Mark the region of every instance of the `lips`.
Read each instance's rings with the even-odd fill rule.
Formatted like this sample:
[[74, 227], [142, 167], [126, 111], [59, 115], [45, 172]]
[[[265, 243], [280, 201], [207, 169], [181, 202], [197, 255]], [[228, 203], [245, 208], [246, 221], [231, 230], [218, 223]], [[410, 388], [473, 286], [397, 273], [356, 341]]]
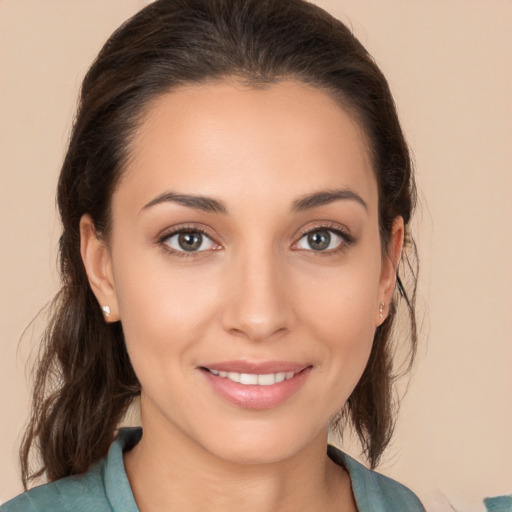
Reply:
[[213, 375], [228, 379], [234, 382], [246, 385], [253, 385], [268, 386], [288, 380], [294, 377], [295, 371], [261, 374], [243, 373], [235, 372], [219, 371], [211, 369], [208, 369]]
[[217, 363], [203, 366], [199, 368], [215, 392], [223, 399], [235, 405], [251, 409], [263, 409], [275, 407], [287, 400], [300, 389], [305, 382], [312, 367], [308, 365], [286, 362], [275, 361], [260, 363], [251, 363], [243, 361], [229, 361], [231, 362]]

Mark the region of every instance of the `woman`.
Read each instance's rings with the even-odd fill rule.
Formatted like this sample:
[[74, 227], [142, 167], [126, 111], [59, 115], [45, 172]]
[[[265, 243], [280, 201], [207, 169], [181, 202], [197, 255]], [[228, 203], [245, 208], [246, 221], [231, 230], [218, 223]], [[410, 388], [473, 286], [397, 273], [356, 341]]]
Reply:
[[[160, 0], [148, 6], [119, 29], [105, 45], [84, 80], [80, 105], [59, 183], [58, 202], [63, 225], [60, 248], [63, 285], [55, 303], [37, 373], [32, 416], [21, 451], [23, 484], [44, 474], [50, 482], [10, 501], [1, 510], [229, 510], [242, 507], [247, 510], [424, 510], [412, 491], [366, 468], [326, 443], [329, 425], [342, 431], [352, 424], [373, 469], [389, 441], [394, 423], [392, 387], [394, 377], [391, 334], [400, 295], [411, 320], [411, 361], [415, 351], [414, 288], [408, 294], [398, 274], [408, 269], [408, 253], [415, 249], [406, 234], [416, 198], [410, 159], [386, 80], [362, 46], [343, 24], [316, 7], [300, 0]], [[132, 400], [140, 394], [142, 429], [117, 429]], [[32, 448], [39, 452], [42, 466], [32, 473], [28, 463]]]

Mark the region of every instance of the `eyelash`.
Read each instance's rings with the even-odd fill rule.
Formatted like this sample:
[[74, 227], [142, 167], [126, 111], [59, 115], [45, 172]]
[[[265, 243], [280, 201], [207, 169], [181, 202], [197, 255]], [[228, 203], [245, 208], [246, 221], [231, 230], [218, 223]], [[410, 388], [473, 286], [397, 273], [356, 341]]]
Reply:
[[347, 249], [357, 241], [355, 237], [348, 233], [346, 229], [342, 228], [340, 225], [327, 222], [324, 222], [320, 224], [303, 230], [297, 240], [293, 245], [296, 246], [304, 237], [316, 232], [323, 231], [327, 231], [336, 235], [342, 239], [338, 247], [330, 250], [317, 251], [311, 250], [313, 249], [308, 250], [297, 248], [296, 251], [304, 251], [319, 257], [325, 257], [341, 253]]
[[197, 257], [203, 253], [208, 252], [207, 250], [199, 251], [189, 251], [191, 252], [175, 250], [165, 243], [168, 240], [172, 237], [184, 233], [198, 233], [212, 241], [215, 245], [219, 245], [208, 231], [196, 225], [186, 225], [173, 228], [163, 233], [157, 240], [158, 245], [160, 245], [165, 252], [174, 256], [185, 258], [192, 258]]
[[[340, 253], [356, 242], [356, 239], [344, 229], [338, 225], [326, 222], [303, 230], [292, 246], [292, 250], [306, 252], [322, 257]], [[163, 233], [157, 240], [158, 245], [167, 253], [182, 258], [192, 258], [197, 257], [204, 253], [208, 252], [208, 250], [196, 251], [181, 251], [173, 249], [166, 242], [172, 237], [184, 233], [199, 233], [212, 241], [215, 245], [219, 246], [209, 232], [200, 226], [192, 225], [183, 225], [185, 226], [175, 227]], [[330, 250], [316, 251], [312, 249], [306, 249], [294, 248], [304, 237], [319, 231], [327, 231], [340, 237], [342, 240], [338, 247]]]

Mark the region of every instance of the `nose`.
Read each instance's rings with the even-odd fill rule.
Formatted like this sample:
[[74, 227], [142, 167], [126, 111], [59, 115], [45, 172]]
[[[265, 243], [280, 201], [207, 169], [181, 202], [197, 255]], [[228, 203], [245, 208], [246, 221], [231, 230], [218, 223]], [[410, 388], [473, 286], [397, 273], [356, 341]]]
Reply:
[[263, 341], [276, 338], [290, 331], [293, 327], [295, 316], [289, 288], [287, 288], [287, 278], [283, 268], [269, 250], [267, 254], [253, 252], [237, 259], [232, 264], [230, 270], [228, 299], [223, 310], [222, 317], [223, 328], [233, 334], [254, 341]]

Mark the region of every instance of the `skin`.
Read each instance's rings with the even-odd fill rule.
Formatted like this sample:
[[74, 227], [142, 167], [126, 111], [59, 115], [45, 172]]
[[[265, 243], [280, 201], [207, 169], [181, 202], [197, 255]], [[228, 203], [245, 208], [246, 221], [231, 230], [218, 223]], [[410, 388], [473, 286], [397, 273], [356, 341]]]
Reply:
[[[100, 305], [109, 304], [112, 313], [105, 321], [122, 321], [129, 356], [142, 386], [141, 407], [144, 434], [140, 443], [125, 455], [126, 470], [140, 510], [217, 511], [356, 510], [348, 475], [325, 456], [328, 424], [355, 387], [368, 360], [376, 327], [385, 320], [386, 310], [380, 316], [379, 303], [389, 304], [395, 283], [395, 271], [402, 250], [403, 220], [396, 218], [389, 247], [383, 252], [379, 236], [377, 185], [364, 134], [356, 121], [324, 92], [296, 82], [284, 82], [256, 89], [231, 81], [183, 87], [154, 100], [133, 140], [130, 160], [112, 199], [112, 232], [107, 242], [96, 236], [91, 219], [86, 214], [81, 221], [82, 255], [92, 288]], [[230, 360], [254, 361], [292, 361], [310, 368], [300, 389], [277, 406], [259, 409], [245, 408], [227, 401], [210, 386], [200, 366]], [[208, 197], [220, 202], [225, 211], [207, 211], [161, 197], [168, 193]], [[197, 252], [184, 252], [172, 229], [204, 230], [207, 235]], [[342, 190], [346, 196], [298, 210], [297, 202], [310, 194]], [[306, 233], [340, 230], [348, 236], [330, 231], [331, 245], [325, 250], [314, 250]]]

